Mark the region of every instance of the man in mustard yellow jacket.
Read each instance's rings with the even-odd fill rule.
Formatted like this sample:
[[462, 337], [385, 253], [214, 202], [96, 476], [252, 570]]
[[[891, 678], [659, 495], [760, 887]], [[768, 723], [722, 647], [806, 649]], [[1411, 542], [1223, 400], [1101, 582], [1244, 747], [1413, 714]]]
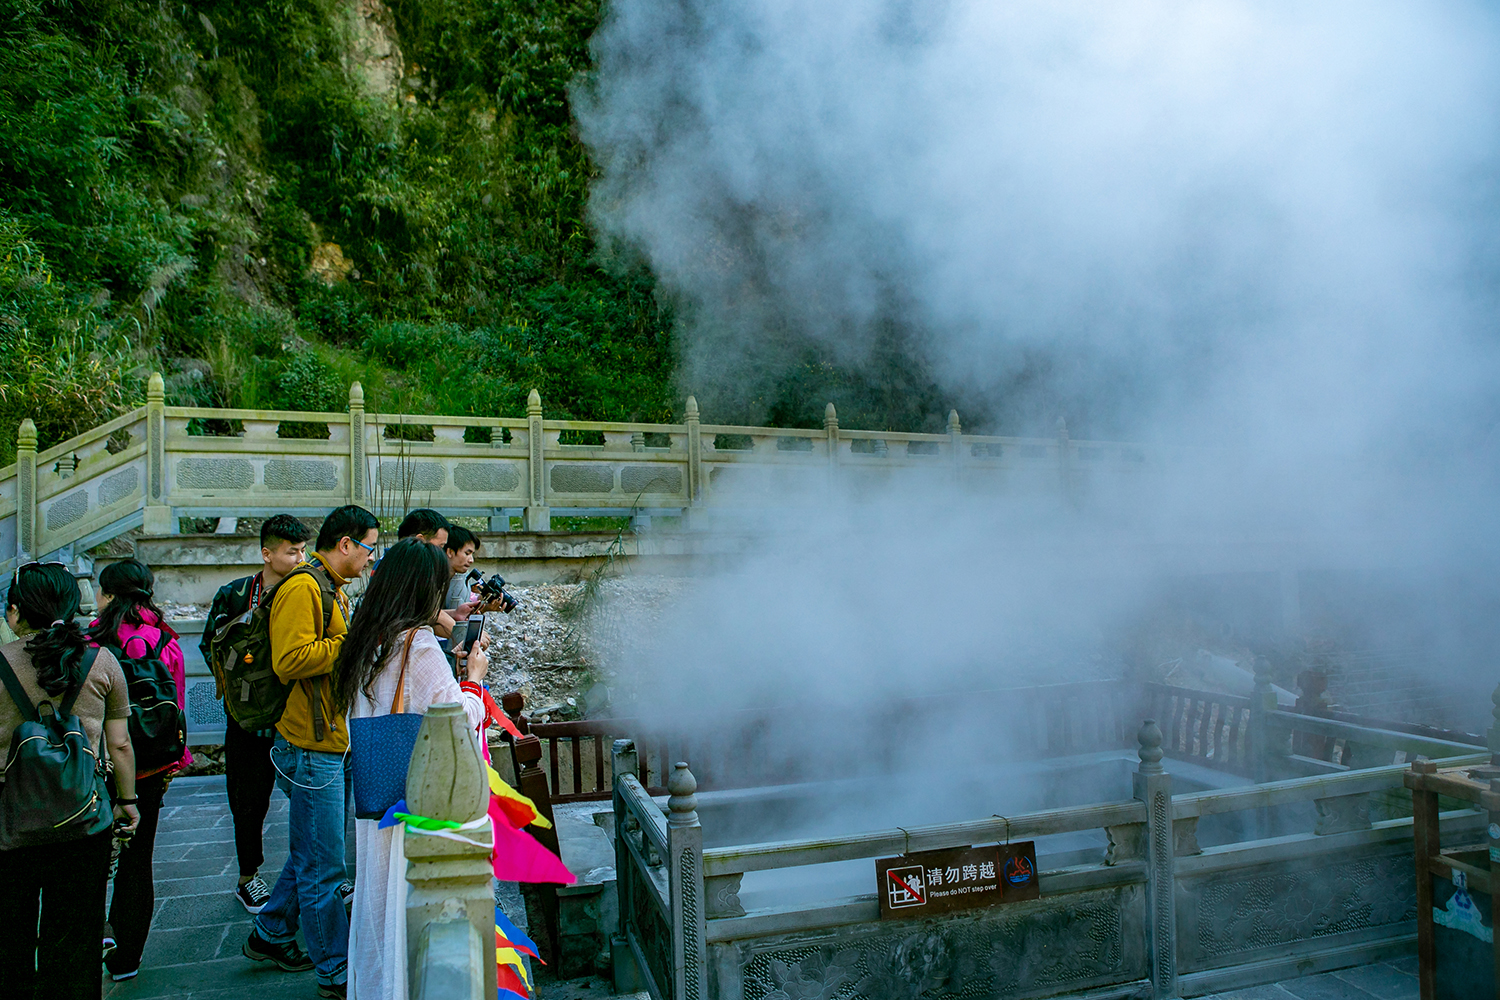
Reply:
[[[375, 549], [380, 527], [373, 513], [353, 504], [334, 510], [322, 524], [311, 560], [279, 585], [272, 599], [270, 624], [273, 670], [291, 688], [271, 752], [280, 785], [290, 798], [290, 854], [242, 952], [255, 961], [270, 961], [286, 971], [316, 970], [319, 998], [344, 998], [347, 979], [348, 921], [340, 890], [345, 874], [345, 831], [348, 733], [345, 717], [333, 704], [330, 677], [348, 629], [349, 610], [342, 586], [362, 573]], [[300, 925], [309, 949], [304, 954], [294, 940]]]

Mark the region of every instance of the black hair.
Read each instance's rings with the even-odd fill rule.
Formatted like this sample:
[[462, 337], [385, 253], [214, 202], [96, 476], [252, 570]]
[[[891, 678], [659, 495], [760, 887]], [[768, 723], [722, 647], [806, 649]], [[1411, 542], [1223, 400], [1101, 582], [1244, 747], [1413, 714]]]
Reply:
[[418, 535], [431, 536], [441, 529], [451, 530], [452, 524], [440, 513], [432, 509], [420, 508], [408, 513], [397, 530], [398, 540]]
[[473, 544], [477, 550], [479, 543], [479, 539], [476, 533], [462, 525], [449, 525], [447, 540], [444, 547], [446, 551], [458, 552], [467, 544]]
[[379, 531], [379, 523], [374, 514], [359, 505], [346, 505], [332, 511], [325, 519], [318, 533], [315, 547], [317, 551], [329, 551], [335, 549], [345, 536], [357, 541], [362, 541], [365, 535], [372, 529]]
[[28, 642], [25, 648], [32, 660], [38, 682], [48, 695], [55, 698], [83, 681], [86, 637], [74, 619], [78, 614], [81, 600], [78, 584], [65, 565], [31, 563], [18, 568], [8, 592], [7, 609], [14, 607], [28, 626], [40, 630]]
[[279, 540], [295, 543], [305, 542], [311, 538], [314, 533], [300, 519], [288, 514], [277, 514], [265, 520], [260, 528], [260, 543], [263, 548], [267, 548]]
[[334, 703], [349, 711], [359, 690], [369, 696], [392, 643], [406, 630], [430, 624], [437, 618], [451, 570], [441, 550], [421, 539], [414, 537], [398, 541], [385, 552], [379, 571], [373, 575], [351, 622], [333, 672]]
[[[126, 624], [140, 625], [147, 624], [165, 626], [164, 616], [153, 600], [154, 577], [150, 569], [138, 559], [128, 558], [109, 565], [99, 575], [99, 589], [113, 599], [100, 611], [96, 624], [89, 629], [89, 637], [101, 645], [119, 645], [119, 630]], [[148, 620], [147, 611], [154, 617]]]

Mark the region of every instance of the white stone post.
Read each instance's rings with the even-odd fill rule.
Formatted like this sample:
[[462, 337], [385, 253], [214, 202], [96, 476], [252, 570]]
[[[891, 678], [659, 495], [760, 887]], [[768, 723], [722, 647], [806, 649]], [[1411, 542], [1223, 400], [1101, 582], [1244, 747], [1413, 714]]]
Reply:
[[824, 422], [828, 453], [828, 463], [831, 485], [839, 463], [839, 424], [835, 404], [830, 402], [825, 405], [825, 417]]
[[685, 406], [686, 442], [688, 457], [688, 501], [692, 506], [703, 500], [704, 489], [702, 463], [702, 449], [699, 408], [695, 396], [688, 396]]
[[365, 414], [364, 395], [361, 383], [355, 380], [350, 386], [348, 395], [350, 464], [349, 483], [349, 503], [367, 505], [365, 446]]
[[948, 418], [948, 432], [950, 439], [950, 444], [953, 474], [955, 485], [962, 485], [962, 470], [964, 458], [962, 450], [962, 427], [956, 409], [951, 409]]
[[17, 445], [17, 516], [16, 553], [19, 563], [23, 564], [33, 559], [36, 553], [37, 520], [36, 515], [36, 478], [37, 430], [32, 418], [23, 418], [18, 430]]
[[696, 810], [696, 781], [686, 763], [678, 762], [668, 780], [668, 848], [670, 856], [669, 884], [672, 921], [673, 1000], [708, 1000], [705, 943], [704, 885], [702, 859], [702, 831]]
[[[471, 843], [407, 832], [405, 843], [409, 889], [406, 913], [408, 972], [412, 1000], [485, 1000], [496, 995], [497, 985], [494, 925], [493, 833], [488, 825], [462, 833]], [[462, 823], [474, 821], [488, 813], [489, 787], [476, 736], [461, 705], [454, 703], [432, 705], [421, 725], [407, 775], [406, 800], [412, 814]]]
[[164, 380], [159, 372], [153, 372], [148, 382], [146, 413], [146, 457], [147, 461], [146, 496], [143, 514], [143, 532], [148, 535], [175, 534], [178, 530], [177, 520], [166, 502], [166, 479], [164, 407]]
[[1171, 778], [1162, 765], [1162, 733], [1155, 720], [1146, 720], [1138, 733], [1140, 765], [1132, 776], [1134, 797], [1146, 805], [1146, 937], [1148, 968], [1153, 1000], [1174, 1000], [1179, 996], [1176, 960], [1175, 870]]
[[1073, 467], [1071, 442], [1065, 419], [1060, 416], [1057, 422], [1057, 439], [1060, 489], [1065, 503], [1072, 503], [1074, 499]]
[[532, 389], [528, 396], [527, 407], [530, 487], [527, 506], [523, 516], [523, 526], [526, 531], [551, 531], [550, 508], [547, 502], [544, 453], [545, 446], [541, 397], [537, 389]]

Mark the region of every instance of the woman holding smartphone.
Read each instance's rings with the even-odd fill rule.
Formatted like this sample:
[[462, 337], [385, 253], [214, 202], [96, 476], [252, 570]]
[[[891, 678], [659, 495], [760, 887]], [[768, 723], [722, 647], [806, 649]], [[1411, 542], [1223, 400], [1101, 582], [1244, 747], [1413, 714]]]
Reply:
[[[456, 650], [462, 682], [456, 679], [433, 631], [451, 570], [443, 550], [419, 538], [407, 538], [388, 549], [355, 614], [334, 671], [334, 695], [351, 719], [389, 714], [399, 704], [399, 711], [422, 714], [435, 704], [461, 702], [471, 725], [478, 729], [486, 718], [481, 682], [489, 668], [482, 641], [469, 651]], [[404, 1000], [407, 996], [406, 892], [403, 824], [377, 830], [377, 820], [356, 820], [357, 871], [350, 927], [349, 960], [349, 992], [363, 1000]]]

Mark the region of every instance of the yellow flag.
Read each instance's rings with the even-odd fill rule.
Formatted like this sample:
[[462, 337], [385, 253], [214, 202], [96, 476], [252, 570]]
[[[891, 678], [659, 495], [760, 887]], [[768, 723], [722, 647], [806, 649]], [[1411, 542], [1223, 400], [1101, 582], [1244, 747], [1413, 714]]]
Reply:
[[535, 825], [545, 828], [551, 828], [553, 824], [540, 814], [532, 800], [516, 791], [503, 780], [493, 767], [488, 767], [490, 789], [499, 800], [500, 808], [516, 829], [531, 825]]

